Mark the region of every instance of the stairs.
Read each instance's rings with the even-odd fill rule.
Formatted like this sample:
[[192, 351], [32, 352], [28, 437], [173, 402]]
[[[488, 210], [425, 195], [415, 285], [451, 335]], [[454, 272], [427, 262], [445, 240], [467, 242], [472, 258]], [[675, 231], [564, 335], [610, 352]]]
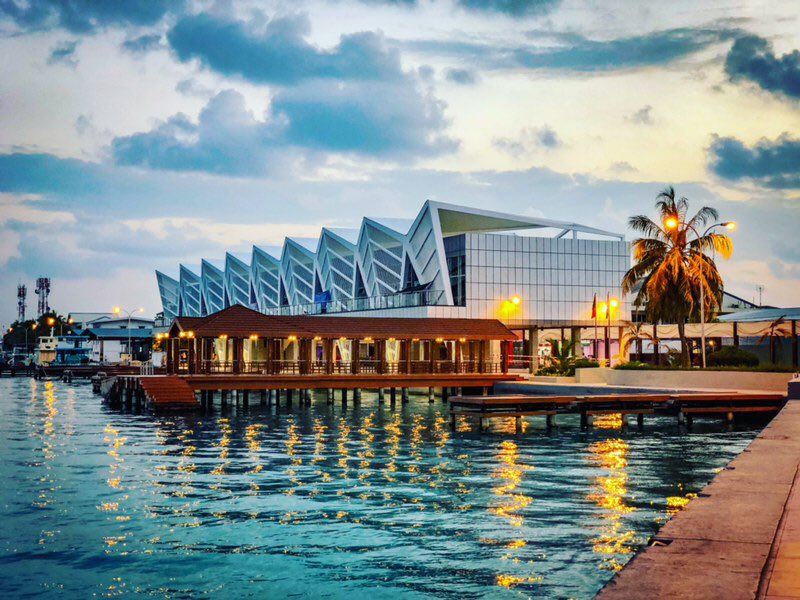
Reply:
[[139, 378], [140, 385], [151, 407], [156, 408], [194, 408], [199, 407], [199, 403], [192, 389], [184, 379], [174, 376], [148, 376]]

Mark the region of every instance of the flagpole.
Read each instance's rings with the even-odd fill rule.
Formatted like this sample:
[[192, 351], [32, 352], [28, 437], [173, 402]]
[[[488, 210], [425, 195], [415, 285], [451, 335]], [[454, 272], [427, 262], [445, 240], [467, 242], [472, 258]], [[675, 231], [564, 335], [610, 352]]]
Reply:
[[594, 319], [594, 349], [594, 359], [599, 360], [598, 352], [599, 346], [598, 348], [597, 330], [598, 326], [597, 311], [596, 301], [597, 297], [596, 292], [594, 295], [592, 311]]

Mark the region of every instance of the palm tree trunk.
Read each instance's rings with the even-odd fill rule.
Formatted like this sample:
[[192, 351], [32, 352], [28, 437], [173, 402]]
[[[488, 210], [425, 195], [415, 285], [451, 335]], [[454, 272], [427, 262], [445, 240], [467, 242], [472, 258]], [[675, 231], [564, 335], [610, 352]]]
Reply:
[[685, 367], [690, 366], [690, 359], [688, 343], [685, 332], [685, 320], [683, 317], [679, 317], [677, 321], [679, 337], [681, 342], [681, 365]]

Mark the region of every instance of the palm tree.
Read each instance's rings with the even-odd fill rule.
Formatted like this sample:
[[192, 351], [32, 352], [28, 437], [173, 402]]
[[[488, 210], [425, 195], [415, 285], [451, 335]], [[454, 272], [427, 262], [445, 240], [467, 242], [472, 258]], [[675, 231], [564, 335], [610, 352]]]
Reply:
[[785, 314], [774, 321], [768, 326], [767, 330], [759, 339], [757, 343], [760, 345], [767, 339], [769, 339], [769, 350], [770, 362], [774, 365], [777, 361], [777, 357], [776, 353], [777, 347], [781, 346], [781, 337], [791, 337], [791, 333], [790, 333], [781, 327], [786, 323]]
[[[620, 343], [620, 351], [618, 356], [619, 362], [624, 362], [626, 354], [627, 356], [631, 347], [636, 341], [643, 338], [649, 340], [655, 345], [660, 341], [649, 331], [645, 327], [645, 323], [636, 323], [628, 321], [623, 322], [626, 329], [623, 333]], [[642, 356], [638, 348], [636, 359], [641, 361]]]
[[665, 321], [677, 323], [681, 346], [681, 362], [685, 367], [690, 363], [685, 328], [686, 319], [697, 318], [700, 308], [701, 286], [705, 304], [704, 310], [706, 315], [712, 314], [721, 303], [723, 291], [723, 282], [713, 258], [707, 252], [718, 252], [725, 260], [732, 255], [733, 243], [727, 235], [711, 232], [712, 224], [702, 235], [697, 231], [718, 220], [718, 212], [712, 207], [703, 207], [692, 217], [688, 219], [689, 201], [684, 197], [677, 199], [674, 188], [670, 186], [658, 195], [655, 203], [661, 225], [644, 215], [633, 216], [629, 220], [629, 226], [644, 236], [633, 241], [633, 250], [636, 263], [625, 275], [622, 282], [623, 293], [630, 293], [638, 282], [642, 283], [634, 303], [638, 306], [645, 306], [647, 318], [652, 322]]
[[551, 345], [550, 363], [560, 374], [568, 374], [575, 364], [575, 360], [574, 351], [578, 340], [565, 341], [561, 342], [555, 339], [548, 339], [544, 341]]

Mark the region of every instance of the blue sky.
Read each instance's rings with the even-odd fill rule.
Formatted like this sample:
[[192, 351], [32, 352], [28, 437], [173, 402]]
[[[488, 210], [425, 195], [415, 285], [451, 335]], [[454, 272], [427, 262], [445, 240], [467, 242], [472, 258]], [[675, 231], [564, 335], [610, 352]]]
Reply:
[[800, 31], [796, 2], [605, 2], [558, 0], [366, 0], [94, 2], [90, 0], [0, 0], [0, 219], [0, 325], [14, 320], [16, 284], [49, 275], [53, 280], [52, 305], [62, 312], [104, 310], [114, 305], [143, 306], [150, 314], [160, 309], [153, 272], [223, 256], [224, 250], [278, 244], [285, 235], [315, 236], [321, 226], [357, 226], [362, 215], [412, 217], [426, 198], [579, 222], [626, 233], [627, 216], [651, 212], [655, 194], [670, 183], [695, 204], [716, 206], [723, 218], [741, 221], [734, 258], [722, 265], [728, 290], [751, 300], [763, 284], [765, 303], [797, 306], [800, 290]]

